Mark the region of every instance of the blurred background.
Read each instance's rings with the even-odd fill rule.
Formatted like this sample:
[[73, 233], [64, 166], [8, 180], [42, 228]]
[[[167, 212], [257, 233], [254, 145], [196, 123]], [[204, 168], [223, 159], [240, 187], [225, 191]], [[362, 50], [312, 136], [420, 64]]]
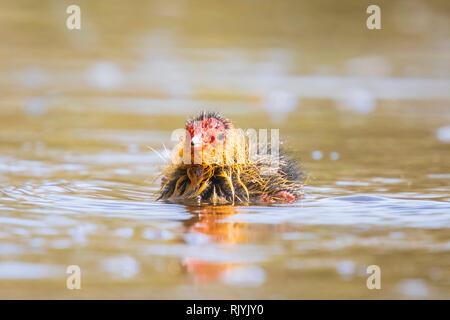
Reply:
[[[448, 1], [399, 0], [395, 1], [271, 1], [267, 0], [213, 1], [190, 0], [168, 1], [47, 1], [3, 0], [0, 12], [0, 211], [0, 298], [263, 298], [267, 299], [334, 298], [450, 298], [450, 207], [449, 203], [450, 155], [450, 6]], [[193, 207], [155, 202], [162, 160], [148, 148], [171, 148], [170, 134], [201, 108], [220, 111], [242, 129], [279, 128], [284, 147], [303, 164], [308, 176], [305, 199], [299, 204], [262, 207]], [[82, 291], [65, 289], [65, 268], [72, 264], [82, 267]], [[382, 267], [382, 290], [367, 290], [365, 268], [373, 263]], [[66, 7], [76, 3], [81, 9], [81, 30], [68, 30]], [[376, 3], [381, 9], [381, 30], [368, 30], [366, 7]]]

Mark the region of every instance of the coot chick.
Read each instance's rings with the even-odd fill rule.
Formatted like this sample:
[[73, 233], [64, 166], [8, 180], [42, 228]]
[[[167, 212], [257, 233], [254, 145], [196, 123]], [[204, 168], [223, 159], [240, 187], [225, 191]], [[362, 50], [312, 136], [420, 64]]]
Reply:
[[199, 203], [214, 204], [238, 204], [292, 202], [296, 201], [303, 195], [302, 184], [304, 176], [300, 169], [298, 164], [282, 152], [272, 152], [264, 154], [256, 154], [260, 143], [255, 144], [242, 131], [235, 128], [231, 121], [225, 118], [218, 113], [204, 111], [186, 122], [185, 131], [175, 148], [170, 162], [162, 173], [160, 195], [158, 199], [193, 200]]

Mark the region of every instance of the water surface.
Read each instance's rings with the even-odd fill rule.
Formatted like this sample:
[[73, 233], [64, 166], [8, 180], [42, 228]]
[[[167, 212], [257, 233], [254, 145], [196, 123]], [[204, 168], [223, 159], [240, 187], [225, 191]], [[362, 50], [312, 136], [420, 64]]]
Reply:
[[[135, 6], [80, 3], [90, 9], [81, 31], [73, 34], [64, 28], [65, 10], [57, 1], [46, 1], [30, 10], [31, 1], [6, 2], [0, 32], [9, 45], [0, 47], [0, 286], [0, 298], [104, 298], [169, 299], [204, 298], [249, 299], [362, 298], [367, 299], [450, 298], [450, 128], [448, 29], [435, 27], [449, 22], [446, 2], [407, 1], [385, 6], [385, 27], [377, 37], [363, 26], [365, 8], [357, 2], [345, 2], [340, 9], [325, 0], [321, 8], [310, 3], [251, 5], [174, 2], [140, 2]], [[159, 184], [158, 176], [165, 162], [154, 151], [172, 147], [171, 132], [183, 126], [187, 116], [203, 108], [220, 110], [240, 128], [278, 128], [285, 147], [303, 166], [308, 176], [304, 199], [296, 203], [261, 206], [196, 206], [156, 201]], [[66, 289], [66, 267], [77, 264], [82, 269], [82, 290]], [[382, 290], [369, 290], [366, 286], [368, 265], [379, 265], [382, 273]], [[421, 12], [420, 29], [401, 12]]]

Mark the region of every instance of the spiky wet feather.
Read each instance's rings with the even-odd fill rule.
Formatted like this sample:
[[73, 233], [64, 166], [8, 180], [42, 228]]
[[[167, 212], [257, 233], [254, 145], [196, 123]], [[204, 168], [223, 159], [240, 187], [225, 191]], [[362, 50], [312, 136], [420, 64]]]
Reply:
[[[244, 163], [219, 164], [215, 163], [189, 164], [169, 164], [163, 172], [159, 199], [184, 199], [216, 204], [230, 203], [235, 204], [253, 203], [259, 201], [264, 197], [269, 197], [275, 201], [284, 200], [277, 196], [282, 192], [287, 192], [298, 199], [303, 195], [302, 186], [303, 175], [298, 165], [281, 151], [279, 158], [275, 159], [269, 154], [263, 156], [259, 156], [251, 161], [246, 157]], [[189, 120], [186, 125], [212, 117], [223, 122], [228, 130], [234, 128], [231, 122], [217, 113], [202, 111], [199, 115]], [[275, 160], [279, 160], [279, 166], [275, 170], [270, 166]], [[174, 155], [179, 158], [182, 153], [175, 149]], [[249, 148], [245, 144], [242, 148]]]

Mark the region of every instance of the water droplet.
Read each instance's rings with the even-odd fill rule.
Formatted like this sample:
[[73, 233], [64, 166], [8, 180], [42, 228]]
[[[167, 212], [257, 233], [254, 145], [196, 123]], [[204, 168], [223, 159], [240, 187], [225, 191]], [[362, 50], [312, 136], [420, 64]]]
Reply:
[[319, 160], [323, 158], [323, 155], [321, 151], [317, 150], [316, 150], [312, 152], [312, 158], [315, 160]]
[[355, 263], [352, 261], [341, 261], [337, 263], [336, 268], [337, 273], [338, 273], [344, 276], [348, 276], [354, 274], [355, 270]]
[[335, 152], [331, 152], [330, 155], [330, 159], [333, 161], [335, 161], [339, 159], [339, 153]]
[[436, 135], [437, 139], [441, 141], [442, 142], [450, 142], [450, 126], [443, 126], [445, 127], [441, 127], [436, 130]]

